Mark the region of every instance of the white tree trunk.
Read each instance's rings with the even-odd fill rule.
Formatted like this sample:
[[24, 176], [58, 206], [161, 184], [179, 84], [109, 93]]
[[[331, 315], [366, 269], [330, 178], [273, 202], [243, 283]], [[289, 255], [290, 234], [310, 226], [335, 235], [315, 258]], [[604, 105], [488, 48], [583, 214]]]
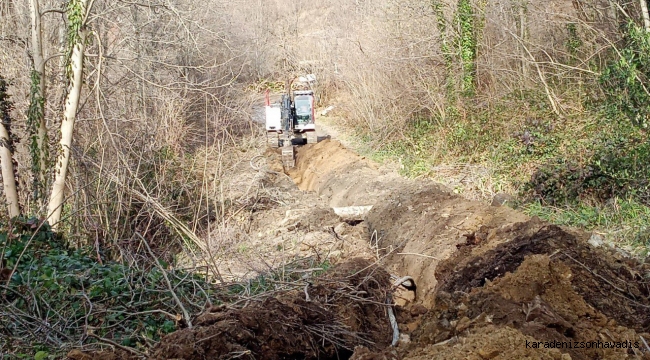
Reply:
[[8, 213], [11, 218], [20, 215], [20, 211], [16, 186], [16, 182], [14, 176], [14, 171], [12, 159], [12, 153], [10, 147], [10, 143], [9, 134], [3, 122], [0, 122], [0, 162], [4, 191], [7, 203]]
[[[40, 9], [38, 0], [30, 0], [31, 32], [31, 43], [32, 55], [34, 63], [34, 69], [40, 79], [38, 92], [35, 96], [45, 101], [46, 96], [45, 60], [43, 55], [42, 34]], [[44, 109], [42, 105], [38, 123], [37, 137], [38, 155], [38, 160], [40, 164], [37, 168], [39, 169], [39, 174], [32, 174], [39, 179], [41, 189], [44, 189], [46, 185], [47, 157], [47, 130]], [[38, 195], [42, 197], [43, 193]]]
[[64, 117], [61, 126], [61, 138], [55, 168], [55, 176], [48, 206], [48, 220], [54, 231], [58, 230], [58, 224], [61, 218], [61, 213], [63, 208], [66, 176], [69, 162], [75, 121], [82, 87], [83, 79], [84, 47], [87, 33], [83, 25], [79, 31], [79, 41], [74, 45], [70, 61], [71, 71], [72, 72], [70, 81], [69, 92], [65, 104]]
[[644, 21], [644, 25], [646, 32], [650, 32], [650, 16], [649, 14], [647, 0], [640, 0], [640, 3], [642, 12], [642, 16]]

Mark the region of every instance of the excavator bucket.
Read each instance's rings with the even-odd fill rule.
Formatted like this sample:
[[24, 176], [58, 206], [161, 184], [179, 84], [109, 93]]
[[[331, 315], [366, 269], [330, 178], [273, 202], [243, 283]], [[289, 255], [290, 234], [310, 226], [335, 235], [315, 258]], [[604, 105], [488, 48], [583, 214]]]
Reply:
[[291, 168], [295, 167], [295, 157], [294, 146], [290, 145], [286, 145], [282, 147], [282, 162], [285, 169]]

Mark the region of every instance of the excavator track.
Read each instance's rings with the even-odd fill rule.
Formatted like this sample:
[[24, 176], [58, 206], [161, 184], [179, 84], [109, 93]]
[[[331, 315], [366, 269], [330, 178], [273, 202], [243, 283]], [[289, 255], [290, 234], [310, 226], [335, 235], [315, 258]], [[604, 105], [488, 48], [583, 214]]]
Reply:
[[268, 132], [267, 135], [267, 145], [272, 148], [278, 148], [279, 146], [279, 137], [277, 133]]
[[309, 144], [313, 144], [317, 143], [317, 135], [316, 131], [308, 131], [306, 135], [308, 145]]

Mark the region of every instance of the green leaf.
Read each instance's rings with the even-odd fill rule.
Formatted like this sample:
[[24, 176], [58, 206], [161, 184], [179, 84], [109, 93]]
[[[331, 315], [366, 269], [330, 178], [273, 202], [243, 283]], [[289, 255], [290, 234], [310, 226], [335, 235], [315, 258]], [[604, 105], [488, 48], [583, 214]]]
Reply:
[[47, 352], [43, 351], [40, 351], [36, 353], [34, 357], [34, 360], [43, 360], [47, 358], [49, 354]]

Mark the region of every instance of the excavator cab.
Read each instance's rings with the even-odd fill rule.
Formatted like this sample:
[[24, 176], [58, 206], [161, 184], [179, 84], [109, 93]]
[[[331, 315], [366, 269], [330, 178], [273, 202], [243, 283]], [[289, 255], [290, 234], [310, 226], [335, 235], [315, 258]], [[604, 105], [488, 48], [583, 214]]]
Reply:
[[297, 138], [306, 138], [308, 144], [315, 143], [317, 139], [316, 136], [315, 113], [315, 101], [313, 91], [309, 90], [305, 90], [303, 91], [294, 91], [293, 96], [293, 108], [294, 114], [293, 119], [294, 133]]
[[308, 125], [314, 124], [314, 119], [313, 94], [296, 94], [294, 98], [296, 116], [295, 117], [295, 124], [296, 128], [303, 128]]

